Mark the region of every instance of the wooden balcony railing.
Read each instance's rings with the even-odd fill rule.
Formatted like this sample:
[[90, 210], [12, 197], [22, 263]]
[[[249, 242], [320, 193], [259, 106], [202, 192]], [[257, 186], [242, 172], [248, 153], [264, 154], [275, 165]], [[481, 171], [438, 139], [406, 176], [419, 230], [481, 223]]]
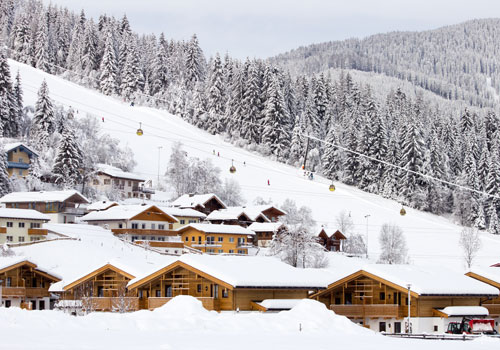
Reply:
[[142, 236], [142, 235], [146, 236], [150, 235], [157, 236], [177, 236], [179, 232], [171, 230], [145, 229], [139, 229], [123, 228], [121, 229], [112, 229], [112, 232], [116, 235], [123, 235], [127, 234], [132, 235]]
[[40, 288], [20, 287], [2, 287], [2, 295], [10, 297], [23, 297], [34, 298], [49, 297], [50, 295], [47, 288]]
[[337, 314], [352, 318], [377, 317], [392, 317], [396, 318], [399, 317], [400, 309], [399, 311], [400, 306], [392, 304], [385, 304], [363, 305], [355, 305], [357, 304], [349, 305], [346, 304], [342, 305], [331, 305], [329, 308]]
[[82, 309], [90, 311], [137, 311], [139, 308], [139, 298], [135, 297], [92, 297], [88, 298], [82, 298]]
[[[159, 241], [147, 241], [148, 245], [153, 248], [176, 248], [180, 249], [184, 248], [184, 244], [183, 242], [179, 242]], [[134, 242], [135, 243], [141, 245], [145, 243], [144, 241], [139, 240]]]
[[35, 228], [28, 228], [28, 234], [31, 235], [46, 235], [48, 234], [48, 230], [47, 229]]
[[25, 288], [23, 287], [3, 287], [2, 290], [2, 296], [16, 297], [17, 296], [25, 296], [26, 292]]
[[26, 297], [30, 298], [33, 297], [39, 298], [42, 297], [49, 297], [50, 295], [50, 294], [46, 288], [31, 288], [27, 287], [29, 288], [25, 288], [26, 292]]

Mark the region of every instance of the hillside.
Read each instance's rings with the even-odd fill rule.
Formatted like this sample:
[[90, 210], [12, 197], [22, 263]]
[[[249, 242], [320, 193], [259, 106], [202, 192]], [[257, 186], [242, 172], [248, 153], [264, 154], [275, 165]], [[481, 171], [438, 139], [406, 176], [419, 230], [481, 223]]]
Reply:
[[[220, 136], [212, 135], [189, 124], [180, 118], [164, 111], [145, 107], [132, 107], [126, 103], [17, 62], [8, 60], [13, 73], [19, 70], [22, 80], [26, 105], [35, 104], [37, 91], [43, 79], [47, 81], [52, 99], [58, 104], [77, 109], [77, 117], [90, 113], [99, 120], [104, 131], [130, 147], [137, 162], [136, 172], [156, 180], [158, 173], [158, 147], [162, 147], [160, 155], [160, 173], [164, 173], [173, 142], [181, 141], [190, 156], [211, 159], [215, 165], [222, 169], [223, 176], [236, 178], [241, 186], [244, 197], [250, 204], [255, 197], [270, 198], [279, 205], [287, 198], [292, 198], [300, 205], [310, 206], [318, 223], [335, 227], [335, 217], [342, 210], [349, 212], [354, 222], [356, 232], [369, 235], [369, 256], [375, 261], [379, 256], [378, 236], [382, 223], [391, 222], [402, 227], [407, 238], [411, 260], [417, 264], [438, 264], [461, 270], [463, 266], [458, 240], [461, 228], [442, 217], [409, 209], [405, 218], [399, 215], [400, 204], [373, 194], [368, 194], [356, 188], [336, 183], [337, 190], [333, 193], [328, 192], [329, 181], [317, 176], [314, 181], [307, 180], [298, 169], [243, 150], [224, 141]], [[486, 265], [498, 262], [498, 252], [500, 248], [500, 236], [482, 233], [483, 244], [477, 264]], [[232, 158], [237, 169], [235, 175], [228, 172]], [[145, 134], [140, 137], [135, 134], [140, 122]], [[220, 157], [212, 155], [214, 150], [220, 153]], [[364, 215], [369, 215], [368, 225]]]
[[497, 39], [500, 34], [500, 19], [480, 19], [428, 31], [416, 32], [395, 32], [374, 35], [366, 38], [327, 42], [298, 48], [270, 59], [271, 63], [276, 64], [298, 74], [311, 74], [321, 72], [331, 68], [353, 69], [363, 71], [380, 73], [413, 83], [448, 99], [463, 100], [475, 106], [495, 106], [499, 100], [498, 93], [500, 89], [500, 45]]

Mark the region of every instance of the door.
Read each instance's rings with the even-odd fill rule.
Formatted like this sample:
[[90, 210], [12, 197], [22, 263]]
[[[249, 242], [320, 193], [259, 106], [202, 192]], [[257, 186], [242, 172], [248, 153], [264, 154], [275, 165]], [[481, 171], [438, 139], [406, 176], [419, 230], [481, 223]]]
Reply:
[[401, 322], [395, 322], [394, 325], [394, 332], [397, 333], [401, 333]]
[[98, 292], [97, 290], [98, 297], [104, 297], [104, 287], [102, 286], [98, 286]]
[[168, 286], [165, 286], [165, 297], [170, 297], [168, 298], [172, 297], [172, 288], [169, 284]]
[[40, 300], [39, 303], [39, 309], [41, 310], [45, 310], [45, 302], [44, 300]]
[[379, 332], [386, 332], [386, 322], [379, 322]]

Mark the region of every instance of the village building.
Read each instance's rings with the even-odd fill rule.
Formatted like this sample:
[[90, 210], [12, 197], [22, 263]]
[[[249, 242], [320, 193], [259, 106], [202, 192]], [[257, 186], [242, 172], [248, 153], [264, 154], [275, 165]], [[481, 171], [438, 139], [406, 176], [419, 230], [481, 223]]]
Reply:
[[144, 309], [154, 309], [163, 305], [176, 296], [183, 295], [190, 295], [200, 300], [206, 309], [219, 311], [232, 310], [262, 310], [259, 304], [267, 300], [274, 299], [280, 300], [287, 299], [294, 300], [307, 298], [311, 294], [326, 287], [330, 276], [318, 270], [310, 269], [297, 269], [274, 258], [268, 257], [249, 257], [196, 255], [190, 254], [182, 256], [177, 260], [153, 272], [135, 279], [129, 283], [128, 290], [134, 293], [139, 299], [139, 308]]
[[[444, 333], [451, 321], [462, 321], [462, 316], [446, 317], [446, 308], [460, 306], [476, 312], [478, 306], [482, 305], [484, 300], [498, 297], [499, 289], [453, 271], [440, 268], [425, 268], [407, 265], [379, 265], [366, 265], [363, 269], [350, 273], [342, 274], [324, 290], [315, 294], [311, 297], [323, 303], [337, 314], [346, 316], [354, 322], [376, 331], [394, 333], [406, 333], [408, 329], [407, 319], [408, 315], [408, 307], [410, 307], [410, 332], [415, 333]], [[456, 315], [455, 309], [451, 314]]]
[[[491, 266], [493, 267], [479, 268], [472, 268], [466, 275], [489, 285], [498, 289], [500, 289], [500, 267]], [[482, 306], [488, 309], [490, 317], [500, 318], [500, 297], [493, 297], [482, 301]], [[500, 329], [497, 330], [500, 332]]]
[[9, 143], [4, 145], [4, 150], [7, 155], [7, 169], [9, 177], [26, 177], [29, 173], [32, 162], [39, 156], [35, 152], [25, 145], [19, 142]]
[[213, 211], [207, 216], [206, 220], [213, 224], [238, 225], [244, 227], [249, 226], [253, 221], [249, 217], [242, 208], [236, 208], [232, 208], [224, 209]]
[[48, 231], [41, 226], [50, 220], [48, 216], [37, 211], [29, 209], [0, 208], [0, 244], [9, 243], [7, 244], [30, 242], [45, 239]]
[[97, 164], [98, 169], [95, 177], [90, 181], [89, 186], [100, 192], [110, 194], [119, 194], [121, 199], [132, 198], [144, 198], [149, 199], [154, 192], [151, 188], [145, 187], [145, 179], [135, 174], [123, 171], [120, 169], [109, 165], [101, 164]]
[[73, 190], [67, 190], [65, 191], [50, 191], [28, 192], [12, 192], [0, 198], [0, 203], [4, 204], [7, 208], [28, 209], [32, 209], [45, 214], [50, 218], [50, 222], [55, 223], [75, 223], [77, 218], [83, 215], [85, 211], [85, 205], [90, 203], [86, 198], [77, 191]]
[[94, 270], [90, 271], [83, 276], [79, 276], [69, 281], [62, 281], [51, 286], [50, 291], [60, 295], [57, 307], [63, 309], [67, 306], [87, 312], [98, 311], [112, 311], [125, 312], [138, 310], [138, 299], [129, 295], [126, 286], [129, 281], [136, 277], [126, 271], [125, 267], [118, 267], [111, 263], [107, 263]]
[[42, 310], [51, 309], [54, 301], [51, 297], [49, 290], [50, 284], [60, 281], [59, 277], [50, 272], [37, 266], [34, 262], [26, 260], [26, 258], [14, 256], [12, 257], [0, 257], [0, 277], [1, 291], [0, 298], [1, 304], [5, 307], [18, 307], [35, 310]]
[[338, 230], [334, 230], [322, 227], [318, 235], [318, 242], [328, 251], [335, 251], [333, 252], [343, 251], [343, 243], [347, 238]]
[[183, 208], [188, 208], [193, 209], [208, 215], [213, 211], [221, 209], [225, 209], [227, 207], [218, 196], [212, 193], [207, 194], [203, 194], [199, 195], [191, 194], [187, 194], [183, 195], [170, 204], [174, 207]]
[[269, 247], [270, 244], [275, 234], [281, 229], [285, 227], [283, 223], [279, 222], [254, 222], [247, 228], [252, 231], [255, 232], [255, 236], [253, 242], [256, 246], [265, 248]]
[[171, 216], [175, 217], [178, 221], [173, 223], [173, 229], [176, 230], [187, 225], [192, 224], [200, 223], [206, 219], [207, 215], [194, 209], [186, 208], [170, 207], [166, 207], [160, 206], [159, 208]]
[[174, 230], [174, 223], [179, 222], [176, 218], [153, 205], [118, 205], [103, 211], [94, 211], [82, 217], [81, 220], [92, 225], [96, 225], [111, 230], [115, 235], [132, 242], [148, 246], [167, 253], [180, 254], [184, 246], [178, 232]]
[[246, 228], [235, 225], [198, 224], [191, 224], [177, 230], [182, 237], [184, 245], [201, 251], [210, 254], [232, 254], [247, 255], [249, 248], [253, 247], [253, 243], [254, 232]]

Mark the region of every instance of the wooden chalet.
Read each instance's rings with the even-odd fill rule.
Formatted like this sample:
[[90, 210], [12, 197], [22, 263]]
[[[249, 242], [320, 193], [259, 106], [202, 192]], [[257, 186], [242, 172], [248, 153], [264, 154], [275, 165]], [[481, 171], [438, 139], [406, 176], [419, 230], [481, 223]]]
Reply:
[[207, 216], [206, 214], [190, 208], [166, 207], [160, 206], [159, 208], [166, 213], [171, 216], [176, 218], [178, 221], [173, 223], [173, 229], [176, 230], [187, 225], [192, 224], [201, 223]]
[[[475, 268], [470, 271], [466, 273], [466, 275], [489, 285], [498, 289], [500, 289], [500, 267], [496, 267], [492, 266], [492, 267], [477, 269], [479, 268]], [[481, 305], [487, 308], [491, 317], [500, 318], [500, 297], [492, 297], [482, 301]]]
[[279, 230], [284, 228], [284, 224], [279, 222], [265, 222], [263, 223], [259, 222], [254, 222], [247, 228], [255, 233], [255, 237], [253, 241], [254, 245], [261, 247], [268, 247], [273, 237]]
[[66, 300], [79, 301], [80, 308], [85, 311], [134, 311], [138, 310], [138, 299], [130, 295], [126, 288], [127, 283], [136, 277], [112, 264], [108, 263], [85, 275], [59, 288], [52, 288], [61, 294], [61, 300]]
[[252, 241], [255, 233], [249, 229], [236, 225], [197, 224], [190, 224], [178, 230], [178, 233], [181, 235], [184, 245], [198, 250], [205, 253], [214, 254], [223, 254], [221, 253], [231, 254], [248, 255], [248, 249], [253, 247]]
[[59, 277], [54, 275], [39, 267], [34, 263], [23, 258], [17, 257], [1, 257], [0, 263], [1, 297], [1, 304], [5, 307], [19, 307], [29, 309], [34, 309], [43, 310], [52, 308], [53, 300], [49, 291], [50, 284], [60, 281]]
[[197, 255], [184, 255], [176, 261], [146, 276], [131, 281], [128, 286], [129, 291], [136, 293], [139, 299], [139, 308], [144, 309], [152, 309], [162, 306], [176, 296], [181, 295], [190, 295], [200, 300], [206, 309], [219, 311], [228, 310], [260, 310], [258, 303], [263, 300], [274, 299], [301, 299], [306, 298], [314, 291], [324, 288], [326, 284], [325, 276], [317, 271], [309, 271], [302, 269], [297, 269], [285, 264], [274, 258]]
[[18, 177], [23, 178], [29, 175], [30, 169], [32, 163], [38, 156], [35, 152], [24, 144], [19, 142], [4, 144], [4, 150], [7, 155], [7, 170], [9, 177]]
[[218, 196], [212, 193], [208, 194], [203, 194], [199, 195], [191, 194], [186, 194], [182, 196], [175, 200], [172, 204], [173, 207], [184, 208], [188, 208], [193, 209], [208, 215], [213, 211], [226, 208], [226, 206]]
[[158, 207], [153, 205], [118, 205], [103, 211], [95, 211], [83, 216], [81, 220], [92, 225], [97, 225], [111, 230], [115, 235], [138, 244], [144, 244], [161, 251], [176, 254], [180, 254], [184, 246], [178, 232], [173, 229], [173, 224], [179, 221], [174, 217], [166, 213]]
[[324, 246], [327, 251], [342, 251], [342, 242], [347, 239], [338, 229], [334, 231], [323, 227], [322, 228], [318, 235], [318, 242], [323, 246]]
[[51, 191], [29, 192], [12, 192], [0, 198], [0, 203], [4, 203], [7, 208], [28, 209], [32, 209], [48, 215], [51, 223], [75, 223], [76, 219], [84, 214], [86, 204], [90, 203], [86, 198], [77, 191], [73, 190], [68, 190], [64, 191]]
[[243, 210], [239, 210], [221, 209], [222, 210], [212, 211], [206, 218], [206, 220], [213, 224], [238, 225], [244, 227], [248, 226], [253, 222], [250, 218]]
[[451, 318], [444, 320], [442, 310], [447, 307], [454, 306], [480, 306], [484, 300], [498, 297], [498, 289], [460, 274], [440, 268], [424, 269], [407, 265], [369, 265], [362, 269], [339, 278], [329, 285], [327, 289], [316, 293], [313, 298], [323, 303], [337, 314], [343, 315], [364, 326], [374, 330], [395, 333], [406, 332], [406, 318], [408, 314], [408, 285], [410, 285], [411, 328], [413, 333], [432, 332], [444, 332]]

